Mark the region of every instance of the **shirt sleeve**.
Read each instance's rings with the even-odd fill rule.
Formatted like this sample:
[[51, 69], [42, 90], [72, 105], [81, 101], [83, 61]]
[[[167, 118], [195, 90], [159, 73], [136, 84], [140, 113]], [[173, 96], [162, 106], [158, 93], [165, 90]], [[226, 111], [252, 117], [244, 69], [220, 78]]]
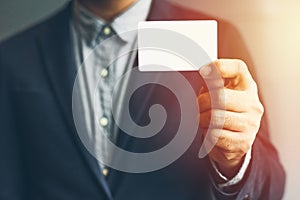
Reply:
[[251, 155], [252, 149], [249, 149], [249, 150], [246, 155], [243, 163], [241, 167], [238, 172], [233, 178], [229, 179], [220, 172], [214, 161], [210, 160], [211, 163], [213, 168], [218, 176], [222, 181], [222, 183], [218, 183], [216, 184], [219, 188], [220, 189], [238, 184], [243, 178], [245, 174], [251, 160]]

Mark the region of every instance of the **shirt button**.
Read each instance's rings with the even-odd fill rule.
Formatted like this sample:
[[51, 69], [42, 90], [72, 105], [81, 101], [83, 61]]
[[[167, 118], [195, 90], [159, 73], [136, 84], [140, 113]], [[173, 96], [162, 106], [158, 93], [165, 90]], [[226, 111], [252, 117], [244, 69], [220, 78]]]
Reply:
[[108, 119], [105, 117], [101, 117], [100, 120], [100, 124], [103, 128], [104, 127], [108, 125]]
[[103, 77], [104, 78], [108, 76], [108, 70], [104, 68], [105, 69], [102, 69], [100, 73], [101, 77]]
[[102, 170], [102, 174], [105, 176], [107, 176], [109, 172], [110, 171], [106, 168], [103, 168]]
[[111, 31], [110, 27], [106, 26], [103, 30], [104, 35], [107, 35], [105, 36], [110, 35]]

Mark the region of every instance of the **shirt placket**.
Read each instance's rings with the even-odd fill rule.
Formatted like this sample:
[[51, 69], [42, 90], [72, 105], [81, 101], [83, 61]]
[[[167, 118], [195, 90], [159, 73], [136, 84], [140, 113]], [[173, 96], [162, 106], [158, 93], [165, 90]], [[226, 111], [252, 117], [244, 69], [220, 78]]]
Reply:
[[96, 76], [97, 77], [96, 82], [98, 82], [97, 89], [98, 95], [97, 99], [100, 101], [100, 105], [97, 111], [99, 114], [99, 119], [97, 119], [96, 123], [100, 128], [101, 133], [97, 133], [99, 138], [96, 142], [96, 146], [98, 147], [105, 158], [110, 158], [112, 152], [109, 152], [106, 141], [103, 137], [107, 137], [113, 140], [113, 134], [112, 136], [111, 131], [113, 124], [111, 113], [112, 97], [112, 93], [114, 78], [114, 63], [111, 63], [115, 54], [115, 52], [110, 42], [102, 42], [113, 35], [112, 29], [108, 26], [104, 26], [101, 31], [97, 39], [100, 44], [96, 48], [96, 56], [95, 60]]

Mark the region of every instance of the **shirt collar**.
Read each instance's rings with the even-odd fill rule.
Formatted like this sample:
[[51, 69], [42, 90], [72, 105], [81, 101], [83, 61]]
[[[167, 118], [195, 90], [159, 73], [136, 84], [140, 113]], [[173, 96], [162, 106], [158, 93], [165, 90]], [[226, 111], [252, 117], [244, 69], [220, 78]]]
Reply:
[[86, 41], [88, 45], [92, 45], [96, 40], [99, 33], [105, 25], [109, 25], [117, 35], [120, 38], [125, 42], [129, 42], [133, 40], [133, 34], [126, 34], [124, 33], [133, 30], [137, 30], [138, 24], [141, 21], [145, 21], [147, 17], [150, 10], [152, 0], [138, 0], [126, 10], [122, 13], [113, 19], [112, 21], [107, 23], [102, 19], [96, 16], [83, 6], [76, 1], [75, 0], [74, 7], [74, 22], [77, 29], [76, 31], [80, 31], [81, 37]]
[[134, 30], [137, 30], [139, 21], [145, 21], [149, 13], [151, 5], [152, 0], [137, 0], [137, 2], [136, 2], [124, 12], [122, 13], [113, 20], [111, 24], [112, 27], [116, 32], [123, 40], [128, 42], [131, 38], [130, 37], [131, 34], [122, 34], [122, 33]]

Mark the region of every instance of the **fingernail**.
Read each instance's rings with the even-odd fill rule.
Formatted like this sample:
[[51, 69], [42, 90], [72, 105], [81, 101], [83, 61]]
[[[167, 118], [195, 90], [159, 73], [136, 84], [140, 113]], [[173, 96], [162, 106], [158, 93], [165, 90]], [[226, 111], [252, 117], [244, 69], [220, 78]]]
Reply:
[[200, 69], [200, 74], [205, 77], [206, 76], [210, 75], [211, 71], [212, 71], [210, 66], [205, 66]]

